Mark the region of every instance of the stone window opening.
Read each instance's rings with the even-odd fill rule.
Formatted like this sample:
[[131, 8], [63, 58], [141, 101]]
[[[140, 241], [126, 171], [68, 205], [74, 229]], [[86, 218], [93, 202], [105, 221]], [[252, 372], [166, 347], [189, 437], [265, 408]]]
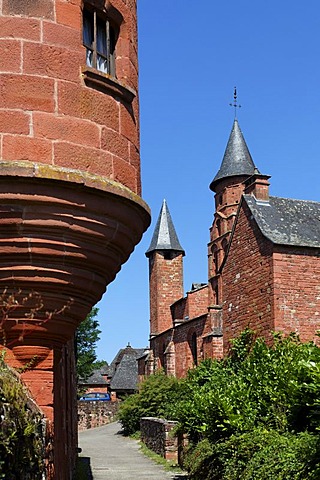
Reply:
[[198, 360], [197, 343], [197, 337], [195, 332], [194, 332], [191, 337], [190, 345], [192, 356], [193, 363], [196, 367], [198, 364]]
[[222, 229], [221, 228], [221, 220], [218, 218], [216, 221], [216, 227], [218, 232], [218, 236], [221, 236]]
[[217, 245], [214, 245], [212, 249], [214, 264], [215, 269], [215, 273], [219, 272], [218, 271], [219, 265], [219, 257]]
[[116, 76], [115, 64], [116, 29], [105, 15], [96, 9], [85, 6], [83, 10], [83, 44], [86, 49], [86, 62], [87, 66], [91, 67], [103, 73], [106, 73], [114, 77]]

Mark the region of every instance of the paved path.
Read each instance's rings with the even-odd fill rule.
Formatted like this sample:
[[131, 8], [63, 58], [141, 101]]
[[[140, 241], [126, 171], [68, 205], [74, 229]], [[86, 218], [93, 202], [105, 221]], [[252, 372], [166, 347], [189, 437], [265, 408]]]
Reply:
[[162, 466], [156, 464], [140, 452], [138, 441], [127, 438], [118, 433], [121, 429], [121, 425], [115, 422], [105, 426], [84, 431], [79, 433], [79, 445], [82, 449], [81, 457], [89, 457], [93, 476], [93, 480], [175, 480], [187, 479], [185, 475], [173, 474], [165, 471]]

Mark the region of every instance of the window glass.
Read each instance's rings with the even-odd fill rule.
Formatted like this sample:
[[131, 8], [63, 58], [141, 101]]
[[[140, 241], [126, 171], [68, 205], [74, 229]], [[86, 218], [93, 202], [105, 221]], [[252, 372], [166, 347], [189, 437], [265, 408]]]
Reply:
[[105, 73], [108, 73], [108, 64], [107, 60], [99, 55], [97, 55], [97, 68], [100, 72], [101, 71]]
[[92, 48], [93, 44], [94, 35], [94, 31], [93, 27], [94, 23], [93, 18], [93, 14], [89, 12], [85, 11], [83, 21], [83, 42], [85, 46], [90, 47]]
[[93, 52], [91, 50], [87, 49], [86, 56], [86, 64], [91, 67], [93, 66]]
[[107, 56], [107, 40], [106, 27], [106, 23], [99, 19], [97, 19], [97, 53], [100, 54], [105, 57]]
[[115, 55], [116, 33], [109, 21], [102, 13], [97, 10], [89, 8], [83, 10], [83, 43], [86, 48], [86, 64], [104, 73], [108, 73], [115, 76]]

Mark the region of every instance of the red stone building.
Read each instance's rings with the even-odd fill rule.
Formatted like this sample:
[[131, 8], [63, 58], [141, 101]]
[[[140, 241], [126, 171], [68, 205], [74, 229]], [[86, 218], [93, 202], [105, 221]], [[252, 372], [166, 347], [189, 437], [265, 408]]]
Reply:
[[296, 332], [303, 341], [316, 340], [316, 333], [320, 326], [320, 203], [274, 197], [269, 196], [269, 176], [262, 175], [255, 166], [237, 121], [235, 119], [220, 169], [209, 187], [215, 194], [214, 220], [210, 230], [210, 241], [208, 245], [208, 282], [204, 284], [193, 284], [191, 289], [183, 298], [183, 257], [185, 253], [180, 244], [166, 203], [163, 204], [150, 246], [146, 254], [149, 259], [150, 285], [150, 350], [139, 363], [139, 376], [150, 373], [162, 366], [167, 373], [182, 377], [191, 368], [204, 358], [219, 358], [228, 352], [230, 341], [248, 326], [269, 339], [272, 331]]
[[141, 198], [139, 144], [139, 129], [136, 0], [1, 0], [0, 7], [0, 290], [2, 297], [1, 340], [6, 346], [8, 363], [16, 367], [25, 367], [22, 377], [40, 407], [54, 427], [54, 460], [49, 469], [49, 477], [59, 480], [71, 479], [77, 443], [73, 341], [75, 329], [102, 295], [132, 251], [150, 222], [149, 209]]

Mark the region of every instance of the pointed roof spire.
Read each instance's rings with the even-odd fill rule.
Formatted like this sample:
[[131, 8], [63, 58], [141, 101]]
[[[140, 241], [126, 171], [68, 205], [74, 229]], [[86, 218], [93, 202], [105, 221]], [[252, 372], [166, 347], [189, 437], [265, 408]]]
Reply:
[[162, 208], [161, 209], [150, 245], [146, 253], [146, 256], [149, 257], [152, 252], [156, 250], [172, 250], [180, 252], [185, 256], [185, 253], [181, 246], [176, 233], [169, 210], [167, 205], [166, 200], [163, 200]]
[[227, 177], [238, 176], [250, 176], [254, 174], [255, 166], [248, 148], [241, 130], [237, 119], [235, 118], [232, 129], [224, 155], [220, 168], [210, 185], [210, 189], [214, 191], [216, 186], [219, 181]]

